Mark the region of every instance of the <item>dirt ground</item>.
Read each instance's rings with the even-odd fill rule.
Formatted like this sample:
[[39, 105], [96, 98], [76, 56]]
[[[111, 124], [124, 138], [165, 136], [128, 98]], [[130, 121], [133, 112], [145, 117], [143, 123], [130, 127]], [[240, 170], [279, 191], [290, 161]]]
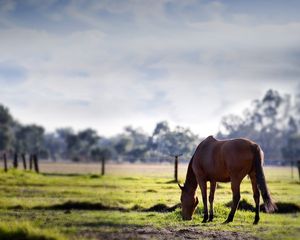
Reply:
[[80, 235], [87, 238], [104, 240], [108, 239], [113, 240], [118, 240], [122, 239], [127, 240], [131, 239], [142, 240], [148, 240], [152, 239], [163, 240], [172, 240], [199, 239], [212, 240], [210, 239], [227, 240], [243, 240], [247, 239], [252, 240], [258, 240], [259, 238], [252, 236], [248, 234], [228, 231], [202, 230], [197, 227], [191, 227], [178, 229], [166, 228], [161, 229], [157, 229], [150, 227], [144, 227], [140, 228], [136, 227], [132, 228], [125, 228], [118, 232], [85, 232]]

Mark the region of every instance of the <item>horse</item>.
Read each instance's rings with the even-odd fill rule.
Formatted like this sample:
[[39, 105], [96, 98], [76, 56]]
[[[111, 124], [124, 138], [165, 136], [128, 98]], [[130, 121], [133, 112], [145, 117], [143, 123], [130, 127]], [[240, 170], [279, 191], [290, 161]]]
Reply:
[[[182, 220], [191, 220], [199, 201], [196, 193], [198, 184], [201, 190], [204, 211], [204, 215], [202, 223], [213, 221], [214, 216], [213, 205], [215, 191], [217, 182], [231, 182], [232, 198], [232, 203], [231, 210], [225, 223], [232, 222], [240, 200], [240, 185], [243, 179], [247, 174], [250, 178], [253, 192], [253, 196], [255, 203], [255, 216], [253, 224], [259, 223], [260, 199], [260, 193], [262, 196], [266, 212], [274, 212], [277, 208], [270, 195], [266, 182], [262, 166], [264, 157], [263, 151], [258, 144], [247, 139], [242, 138], [226, 140], [216, 140], [213, 136], [209, 136], [199, 144], [189, 163], [185, 182], [183, 186], [178, 183], [181, 191]], [[209, 214], [208, 216], [207, 197], [207, 182], [210, 181], [209, 205]]]

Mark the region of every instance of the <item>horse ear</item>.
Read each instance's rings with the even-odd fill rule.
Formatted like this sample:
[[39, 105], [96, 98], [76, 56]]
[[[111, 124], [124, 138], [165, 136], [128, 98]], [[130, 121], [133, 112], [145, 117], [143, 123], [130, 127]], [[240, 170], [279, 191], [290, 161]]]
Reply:
[[182, 186], [178, 183], [179, 188], [183, 191], [184, 190], [184, 186]]

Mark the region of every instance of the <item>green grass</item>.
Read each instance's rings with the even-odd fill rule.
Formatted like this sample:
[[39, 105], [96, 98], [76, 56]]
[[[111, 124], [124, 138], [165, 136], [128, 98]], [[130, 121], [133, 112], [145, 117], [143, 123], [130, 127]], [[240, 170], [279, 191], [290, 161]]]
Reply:
[[65, 238], [52, 229], [41, 229], [33, 226], [28, 222], [13, 222], [7, 221], [5, 222], [0, 222], [0, 239], [3, 240], [64, 240]]
[[[21, 239], [61, 239], [65, 238], [76, 239], [83, 239], [86, 232], [115, 232], [125, 228], [137, 226], [150, 226], [156, 228], [179, 228], [195, 226], [205, 230], [217, 230], [243, 232], [265, 239], [300, 239], [300, 218], [299, 213], [280, 214], [269, 214], [261, 213], [261, 222], [256, 226], [252, 225], [254, 218], [254, 213], [247, 211], [238, 210], [233, 223], [226, 225], [220, 224], [226, 219], [229, 209], [224, 205], [231, 200], [230, 183], [219, 183], [215, 198], [215, 219], [213, 223], [201, 224], [202, 216], [201, 217], [202, 204], [200, 204], [194, 217], [193, 221], [185, 222], [181, 220], [180, 209], [167, 213], [147, 212], [141, 211], [157, 204], [164, 204], [171, 207], [179, 202], [180, 192], [177, 184], [171, 183], [168, 177], [147, 177], [140, 174], [122, 175], [122, 170], [120, 173], [102, 177], [94, 174], [70, 175], [48, 174], [38, 174], [22, 171], [11, 170], [7, 173], [0, 171], [0, 239], [20, 239], [19, 234], [23, 234]], [[300, 205], [300, 186], [299, 181], [291, 180], [289, 168], [266, 168], [266, 177], [268, 181], [268, 186], [275, 201]], [[241, 196], [249, 203], [253, 204], [251, 185], [246, 177], [241, 186]], [[135, 211], [131, 209], [139, 209], [140, 211]], [[181, 172], [180, 176], [185, 176]]]

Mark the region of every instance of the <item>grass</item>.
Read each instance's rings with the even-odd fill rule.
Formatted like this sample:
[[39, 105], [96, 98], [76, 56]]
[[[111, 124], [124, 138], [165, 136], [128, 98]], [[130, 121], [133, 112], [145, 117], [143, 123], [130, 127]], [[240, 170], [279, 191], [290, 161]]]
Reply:
[[0, 222], [0, 239], [5, 240], [64, 240], [65, 238], [52, 229], [41, 229], [33, 226], [28, 222]]
[[[165, 165], [162, 168], [171, 172], [152, 171], [160, 168], [155, 165], [151, 171], [151, 166], [145, 165], [140, 165], [140, 171], [135, 165], [133, 173], [129, 171], [130, 167], [126, 166], [126, 171], [121, 170], [123, 165], [119, 165], [119, 172], [115, 169], [111, 174], [102, 177], [94, 173], [75, 174], [70, 172], [63, 174], [52, 173], [38, 174], [26, 171], [11, 170], [7, 173], [0, 171], [0, 239], [84, 239], [87, 232], [97, 233], [110, 232], [117, 232], [125, 228], [149, 226], [155, 228], [169, 228], [176, 229], [193, 227], [207, 231], [230, 231], [246, 233], [264, 239], [300, 239], [300, 220], [299, 211], [286, 214], [269, 214], [261, 213], [261, 220], [258, 226], [251, 225], [254, 219], [254, 213], [250, 211], [238, 210], [233, 223], [226, 225], [220, 224], [225, 220], [230, 209], [226, 205], [231, 199], [230, 183], [219, 183], [215, 198], [215, 218], [213, 223], [201, 224], [202, 216], [202, 204], [200, 204], [194, 217], [193, 221], [185, 222], [181, 220], [180, 209], [169, 208], [179, 203], [179, 190], [177, 184], [172, 183], [172, 166]], [[265, 171], [269, 189], [275, 201], [283, 204], [282, 209], [292, 206], [296, 208], [300, 206], [300, 182], [290, 178], [290, 168], [267, 167]], [[241, 186], [241, 193], [244, 204], [253, 204], [251, 185], [246, 177]], [[182, 164], [180, 174], [181, 182], [184, 182], [185, 168]], [[161, 209], [167, 210], [163, 213], [157, 212]]]

